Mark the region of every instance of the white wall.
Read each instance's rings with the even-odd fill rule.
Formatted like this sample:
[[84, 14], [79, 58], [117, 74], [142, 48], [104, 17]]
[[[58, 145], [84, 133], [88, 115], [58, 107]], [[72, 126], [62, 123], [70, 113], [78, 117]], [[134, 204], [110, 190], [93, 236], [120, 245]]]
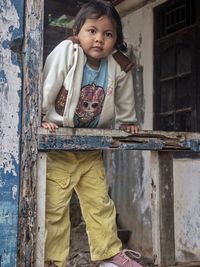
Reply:
[[[174, 174], [175, 216], [175, 232], [176, 258], [178, 262], [183, 262], [200, 260], [200, 167], [200, 160], [182, 159], [174, 159]], [[152, 129], [153, 121], [153, 7], [166, 1], [164, 0], [159, 0], [157, 1], [153, 1], [145, 6], [133, 11], [122, 18], [124, 29], [125, 40], [129, 45], [130, 51], [129, 51], [136, 63], [136, 72], [139, 71], [143, 78], [138, 80], [135, 76], [136, 96], [136, 101], [139, 101], [140, 105], [137, 105], [137, 111], [140, 115], [142, 127], [144, 129]], [[151, 189], [150, 164], [150, 153], [146, 152], [143, 152], [142, 178], [143, 182], [143, 197], [141, 205], [141, 215], [142, 213], [142, 206], [146, 207], [151, 206], [150, 199]], [[143, 112], [143, 117], [141, 114], [141, 108]], [[151, 245], [150, 239], [149, 241], [148, 245]], [[131, 243], [135, 243], [133, 239]]]
[[200, 166], [200, 161], [195, 159], [175, 159], [174, 162], [174, 181], [175, 201], [174, 205], [175, 209], [175, 233], [176, 257], [178, 261], [182, 261], [186, 262], [191, 260], [195, 261], [200, 260]]

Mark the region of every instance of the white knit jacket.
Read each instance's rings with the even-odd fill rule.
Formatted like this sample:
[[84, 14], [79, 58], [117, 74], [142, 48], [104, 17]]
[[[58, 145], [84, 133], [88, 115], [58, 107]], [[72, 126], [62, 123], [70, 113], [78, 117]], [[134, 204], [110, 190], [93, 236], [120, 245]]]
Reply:
[[[81, 47], [77, 44], [73, 44], [73, 42], [69, 40], [64, 40], [48, 55], [43, 72], [43, 95], [42, 112], [44, 115], [43, 121], [50, 121], [54, 122], [60, 126], [69, 127], [74, 127], [73, 119], [77, 104], [78, 104], [82, 79], [83, 69], [86, 62], [86, 57]], [[127, 73], [121, 70], [121, 68], [111, 54], [108, 58], [108, 86], [106, 90], [106, 94], [102, 110], [97, 128], [110, 128], [112, 124], [112, 121], [115, 117], [115, 122], [119, 124], [123, 123], [128, 124], [136, 122], [136, 116], [134, 100], [133, 84], [131, 70]], [[63, 116], [58, 114], [55, 109], [55, 100], [62, 86], [64, 86], [68, 92], [66, 103]]]

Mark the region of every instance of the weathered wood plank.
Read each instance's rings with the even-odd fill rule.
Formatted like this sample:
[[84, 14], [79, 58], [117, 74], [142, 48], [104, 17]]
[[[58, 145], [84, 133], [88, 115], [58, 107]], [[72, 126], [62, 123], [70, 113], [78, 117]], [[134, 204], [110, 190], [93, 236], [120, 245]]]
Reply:
[[23, 102], [22, 125], [21, 159], [21, 184], [19, 208], [19, 232], [18, 236], [19, 240], [18, 257], [17, 266], [22, 267], [30, 267], [35, 266], [35, 254], [37, 223], [36, 219], [37, 205], [36, 200], [37, 178], [37, 128], [40, 120], [39, 103], [39, 99], [41, 84], [42, 62], [43, 32], [43, 0], [27, 0], [25, 3], [25, 36], [22, 53], [23, 55]]
[[[112, 130], [108, 129], [100, 129], [94, 128], [96, 129], [86, 128], [73, 128], [59, 127], [56, 131], [56, 135], [75, 135], [96, 136], [105, 136], [126, 137], [130, 136], [130, 134], [124, 131], [119, 130], [115, 129]], [[180, 139], [178, 140], [185, 139], [196, 139], [200, 140], [200, 133], [188, 132], [173, 132], [145, 130], [141, 130], [138, 134], [134, 134], [134, 136], [149, 137], [165, 139], [170, 139], [175, 140]], [[38, 134], [44, 134], [55, 135], [55, 133], [51, 133], [46, 129], [42, 127], [38, 127]]]
[[168, 266], [175, 265], [175, 255], [174, 216], [174, 201], [173, 178], [173, 156], [171, 152], [151, 152], [151, 166], [152, 188], [152, 231], [153, 251], [153, 255], [156, 265], [161, 266]]
[[45, 128], [38, 128], [38, 148], [40, 151], [51, 150], [74, 150], [107, 149], [118, 149], [145, 150], [168, 151], [183, 151], [200, 152], [200, 134], [196, 133], [176, 132], [148, 131], [141, 131], [140, 133], [132, 135], [123, 131], [118, 130], [90, 129], [82, 129], [60, 128], [54, 133], [49, 133]]
[[174, 188], [173, 183], [174, 185], [173, 178], [173, 157], [172, 153], [168, 152], [158, 152], [159, 160], [159, 174], [160, 172], [159, 186], [160, 190], [159, 194], [160, 210], [159, 208], [160, 226], [160, 248], [161, 262], [161, 266], [175, 265], [176, 260], [175, 259], [175, 247], [174, 224]]

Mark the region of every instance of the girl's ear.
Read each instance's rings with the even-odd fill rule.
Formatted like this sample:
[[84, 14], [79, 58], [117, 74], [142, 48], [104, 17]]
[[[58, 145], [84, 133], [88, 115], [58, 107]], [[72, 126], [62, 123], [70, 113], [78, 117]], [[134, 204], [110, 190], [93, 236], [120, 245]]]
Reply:
[[69, 37], [68, 36], [67, 40], [71, 40], [73, 43], [74, 44], [80, 44], [78, 37], [79, 36], [74, 35]]

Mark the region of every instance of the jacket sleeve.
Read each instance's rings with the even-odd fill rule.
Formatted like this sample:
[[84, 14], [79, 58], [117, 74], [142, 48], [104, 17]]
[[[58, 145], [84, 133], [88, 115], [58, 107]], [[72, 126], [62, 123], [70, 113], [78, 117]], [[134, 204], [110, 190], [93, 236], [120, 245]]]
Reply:
[[73, 44], [71, 41], [65, 40], [58, 45], [54, 49], [49, 55], [46, 60], [43, 71], [43, 85], [42, 106], [42, 113], [45, 114], [47, 113], [50, 107], [50, 106], [54, 105], [55, 101], [56, 98], [63, 84], [65, 78], [69, 69], [72, 64], [73, 60], [74, 48]]
[[132, 72], [130, 71], [126, 74], [123, 70], [117, 80], [117, 85], [115, 93], [115, 97], [116, 115], [116, 121], [117, 125], [120, 124], [133, 124], [137, 123], [136, 113], [135, 109], [134, 90], [133, 85]]

